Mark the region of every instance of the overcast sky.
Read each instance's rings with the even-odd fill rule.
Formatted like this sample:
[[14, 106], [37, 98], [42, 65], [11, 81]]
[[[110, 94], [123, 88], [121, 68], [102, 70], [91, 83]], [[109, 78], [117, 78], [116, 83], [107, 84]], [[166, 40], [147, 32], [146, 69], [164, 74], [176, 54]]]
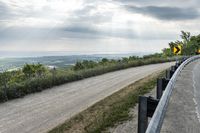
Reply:
[[163, 1], [159, 0], [0, 0], [0, 51], [63, 51], [87, 53], [91, 52], [92, 53], [117, 53], [136, 52], [140, 51], [147, 52], [159, 52], [163, 48], [168, 46], [168, 42], [179, 39], [180, 31], [182, 30], [189, 31], [193, 34], [198, 34], [200, 27], [200, 8], [198, 0], [167, 0]]

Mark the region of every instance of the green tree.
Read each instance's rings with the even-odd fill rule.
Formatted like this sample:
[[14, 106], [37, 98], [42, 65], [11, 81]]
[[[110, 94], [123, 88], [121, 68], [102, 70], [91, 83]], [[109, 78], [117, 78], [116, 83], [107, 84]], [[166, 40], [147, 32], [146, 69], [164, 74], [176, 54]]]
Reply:
[[84, 65], [80, 62], [79, 61], [77, 62], [76, 63], [74, 67], [73, 66], [74, 70], [79, 70], [84, 69]]
[[83, 59], [82, 64], [84, 67], [85, 68], [94, 68], [96, 65], [97, 67], [97, 63], [93, 61], [84, 60]]
[[123, 57], [122, 60], [123, 63], [128, 63], [129, 62], [129, 58], [125, 57]]
[[106, 58], [103, 58], [99, 63], [103, 65], [105, 65], [110, 61]]
[[129, 59], [129, 61], [131, 61], [139, 59], [139, 57], [137, 56], [130, 56]]
[[43, 65], [39, 63], [37, 64], [28, 64], [24, 65], [24, 68], [23, 66], [22, 71], [25, 75], [25, 76], [30, 78], [31, 77], [35, 77], [36, 76], [40, 77], [44, 75], [45, 75], [45, 73], [47, 70], [44, 65]]
[[45, 75], [46, 69], [47, 68], [43, 67], [45, 66], [39, 63], [37, 64], [32, 66], [34, 70], [34, 71], [36, 74], [36, 75], [40, 77]]
[[[174, 42], [170, 42], [169, 45], [169, 46], [171, 50], [171, 52], [174, 50], [172, 49], [178, 45], [182, 45], [182, 55], [189, 55], [194, 54], [194, 52], [196, 48], [195, 43], [196, 45], [195, 41], [196, 43], [196, 37], [192, 36], [191, 36], [190, 32], [181, 31], [181, 35], [180, 35], [182, 39], [181, 41], [178, 40]], [[169, 55], [169, 50], [165, 49], [163, 52], [166, 54], [164, 55]], [[192, 42], [190, 41], [193, 40]], [[172, 54], [173, 56], [173, 53]]]
[[181, 33], [181, 37], [183, 40], [183, 44], [185, 48], [187, 46], [189, 41], [190, 41], [191, 36], [190, 32], [181, 31], [182, 35]]
[[171, 49], [172, 48], [165, 48], [161, 51], [163, 51], [163, 55], [166, 57], [169, 57], [173, 55]]
[[8, 82], [11, 77], [10, 73], [8, 72], [4, 72], [0, 74], [0, 85], [4, 86], [3, 87], [4, 99], [7, 100], [8, 100], [7, 94], [8, 88]]
[[34, 65], [27, 64], [25, 65], [24, 66], [22, 69], [23, 74], [24, 73], [26, 77], [30, 77], [29, 78], [35, 74], [35, 70], [33, 66]]

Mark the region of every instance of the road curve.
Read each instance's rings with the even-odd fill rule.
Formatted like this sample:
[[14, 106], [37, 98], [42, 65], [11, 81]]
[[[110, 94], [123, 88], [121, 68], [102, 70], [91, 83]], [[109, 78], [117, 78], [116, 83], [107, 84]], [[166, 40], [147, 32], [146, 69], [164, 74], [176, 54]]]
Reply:
[[162, 127], [161, 132], [162, 133], [200, 133], [200, 59], [197, 60], [192, 62], [187, 65], [182, 71], [177, 80], [171, 96]]
[[149, 65], [122, 70], [101, 75], [70, 83], [55, 87], [51, 89], [45, 90], [39, 93], [29, 95], [19, 99], [14, 100], [1, 104], [0, 105], [0, 133], [41, 133], [46, 132], [58, 125], [62, 123], [67, 119], [85, 109], [100, 100], [108, 96], [126, 86], [155, 72], [164, 70], [174, 64], [173, 62], [169, 63], [165, 63], [152, 65]]

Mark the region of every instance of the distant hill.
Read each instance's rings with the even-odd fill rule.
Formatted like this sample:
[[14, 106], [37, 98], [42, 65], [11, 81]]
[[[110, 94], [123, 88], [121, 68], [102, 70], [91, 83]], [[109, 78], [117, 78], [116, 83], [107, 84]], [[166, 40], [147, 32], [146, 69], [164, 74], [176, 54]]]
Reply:
[[131, 53], [127, 54], [102, 54], [84, 55], [76, 55], [58, 56], [50, 56], [32, 57], [28, 57], [10, 58], [0, 58], [0, 72], [3, 70], [7, 70], [19, 68], [23, 66], [24, 64], [29, 63], [27, 64], [35, 63], [39, 63], [43, 64], [47, 66], [53, 66], [61, 68], [66, 68], [73, 65], [78, 61], [87, 60], [98, 61], [102, 59], [102, 58], [115, 59], [119, 59], [123, 57], [127, 57], [135, 55], [140, 56], [142, 56], [142, 54], [138, 54]]

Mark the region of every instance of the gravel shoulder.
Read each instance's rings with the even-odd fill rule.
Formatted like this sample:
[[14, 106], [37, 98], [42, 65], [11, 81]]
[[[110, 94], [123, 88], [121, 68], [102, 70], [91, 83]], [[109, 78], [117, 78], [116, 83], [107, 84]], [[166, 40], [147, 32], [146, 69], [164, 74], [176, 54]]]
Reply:
[[41, 133], [46, 132], [53, 128], [62, 123], [76, 114], [84, 110], [95, 103], [101, 100], [119, 90], [126, 86], [155, 72], [164, 70], [175, 63], [172, 62], [170, 63], [166, 63], [151, 65], [149, 65], [122, 70], [105, 74], [98, 76], [78, 81], [55, 87], [51, 89], [43, 91], [39, 93], [32, 94], [22, 98], [6, 102], [7, 103], [0, 104], [0, 133]]
[[[130, 109], [130, 115], [131, 119], [122, 123], [121, 123], [115, 124], [117, 125], [113, 127], [108, 129], [108, 132], [111, 133], [137, 133], [138, 119], [138, 105], [137, 103], [135, 107], [134, 105], [134, 107]], [[156, 89], [155, 87], [152, 91], [144, 95], [146, 96], [150, 96], [155, 97], [156, 95]]]

